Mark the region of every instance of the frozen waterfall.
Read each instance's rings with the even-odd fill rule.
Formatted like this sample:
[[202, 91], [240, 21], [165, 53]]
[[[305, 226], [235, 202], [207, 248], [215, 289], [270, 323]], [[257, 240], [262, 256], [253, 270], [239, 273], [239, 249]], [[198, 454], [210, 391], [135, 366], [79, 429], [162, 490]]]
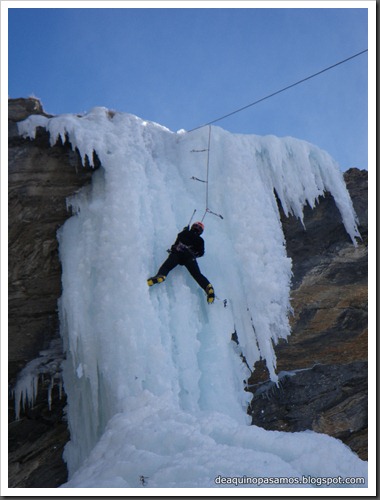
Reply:
[[[294, 477], [288, 487], [312, 487], [317, 484], [296, 482], [303, 477], [365, 477], [367, 465], [338, 440], [310, 432], [292, 434], [268, 431], [249, 425], [246, 409], [250, 396], [243, 383], [249, 374], [230, 335], [236, 330], [240, 348], [250, 366], [264, 357], [273, 381], [277, 381], [274, 345], [289, 334], [291, 261], [287, 256], [275, 191], [285, 212], [301, 217], [306, 203], [313, 207], [326, 190], [334, 197], [353, 244], [359, 236], [354, 210], [339, 167], [327, 153], [306, 142], [290, 138], [232, 134], [213, 126], [208, 152], [208, 127], [189, 133], [182, 131], [175, 133], [159, 125], [128, 114], [96, 108], [83, 116], [65, 115], [49, 118], [34, 115], [18, 125], [22, 134], [33, 138], [38, 125], [48, 129], [52, 146], [60, 137], [92, 162], [94, 150], [103, 166], [94, 173], [92, 184], [69, 201], [75, 213], [58, 232], [63, 273], [63, 292], [60, 302], [61, 331], [65, 346], [64, 384], [68, 399], [68, 417], [71, 439], [64, 451], [71, 477], [64, 487], [131, 488], [221, 487], [231, 485], [217, 477]], [[175, 268], [164, 283], [148, 289], [146, 279], [158, 270], [177, 234], [187, 224], [195, 208], [198, 220], [207, 208], [223, 216], [223, 220], [208, 211], [204, 220], [206, 253], [199, 261], [200, 268], [214, 286], [218, 300], [207, 306], [205, 294], [182, 266]], [[205, 204], [206, 184], [191, 178], [205, 180], [207, 156], [209, 161], [208, 208]], [[258, 486], [257, 482], [240, 486]]]

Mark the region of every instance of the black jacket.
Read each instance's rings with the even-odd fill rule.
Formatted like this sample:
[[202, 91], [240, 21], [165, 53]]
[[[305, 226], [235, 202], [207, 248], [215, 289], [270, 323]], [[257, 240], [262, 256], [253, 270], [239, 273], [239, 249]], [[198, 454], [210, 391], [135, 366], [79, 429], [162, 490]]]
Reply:
[[204, 241], [201, 236], [187, 227], [185, 227], [182, 232], [178, 234], [175, 242], [171, 248], [171, 252], [179, 254], [181, 256], [181, 260], [195, 259], [204, 255]]

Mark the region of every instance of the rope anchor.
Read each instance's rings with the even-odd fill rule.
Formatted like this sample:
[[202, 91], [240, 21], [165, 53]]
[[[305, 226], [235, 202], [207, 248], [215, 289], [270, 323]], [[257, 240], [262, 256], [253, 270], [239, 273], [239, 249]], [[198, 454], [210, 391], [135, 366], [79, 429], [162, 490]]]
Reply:
[[217, 216], [223, 220], [225, 218], [220, 214], [218, 214], [214, 212], [207, 208], [206, 211], [206, 213], [209, 213], [214, 215]]
[[200, 179], [194, 176], [192, 176], [191, 179], [194, 180], [204, 183], [207, 183], [207, 181]]

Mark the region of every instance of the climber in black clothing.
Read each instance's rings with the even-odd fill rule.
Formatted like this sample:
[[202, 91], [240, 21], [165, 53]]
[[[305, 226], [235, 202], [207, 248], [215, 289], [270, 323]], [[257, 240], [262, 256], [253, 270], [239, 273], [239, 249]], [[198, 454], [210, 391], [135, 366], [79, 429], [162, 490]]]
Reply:
[[170, 249], [169, 256], [159, 269], [157, 274], [147, 280], [149, 286], [163, 282], [170, 271], [178, 265], [184, 265], [192, 276], [202, 289], [204, 289], [207, 295], [207, 299], [208, 303], [213, 303], [215, 298], [214, 289], [206, 277], [202, 275], [196, 259], [204, 255], [204, 241], [201, 236], [205, 227], [202, 222], [196, 222], [190, 228], [186, 227], [178, 234], [175, 242]]

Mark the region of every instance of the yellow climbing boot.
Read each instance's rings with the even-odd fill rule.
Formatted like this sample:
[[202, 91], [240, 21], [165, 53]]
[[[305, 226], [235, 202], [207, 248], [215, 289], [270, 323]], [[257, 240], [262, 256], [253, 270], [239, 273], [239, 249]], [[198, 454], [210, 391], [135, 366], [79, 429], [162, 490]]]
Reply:
[[214, 290], [212, 285], [210, 284], [206, 287], [207, 301], [210, 305], [211, 304], [214, 302], [215, 298]]
[[148, 287], [158, 283], [162, 283], [166, 278], [166, 276], [162, 275], [158, 275], [153, 277], [152, 277], [147, 280]]

